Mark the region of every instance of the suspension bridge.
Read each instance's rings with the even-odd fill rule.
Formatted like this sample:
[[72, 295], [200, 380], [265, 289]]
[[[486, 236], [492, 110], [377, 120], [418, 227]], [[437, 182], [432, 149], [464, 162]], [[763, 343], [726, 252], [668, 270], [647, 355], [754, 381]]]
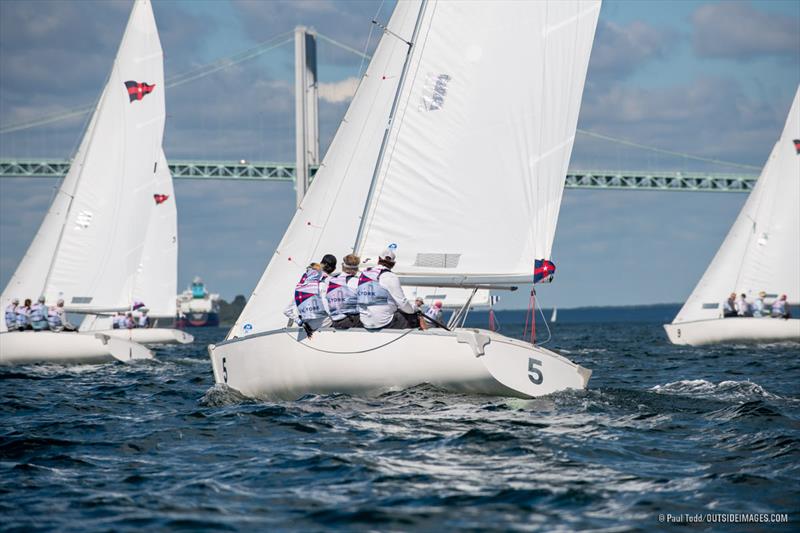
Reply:
[[[296, 123], [297, 159], [295, 163], [282, 162], [228, 161], [171, 161], [169, 167], [174, 178], [193, 180], [231, 180], [293, 182], [298, 191], [298, 201], [319, 166], [318, 128], [316, 112], [317, 101], [316, 44], [317, 39], [356, 55], [368, 61], [369, 55], [323, 34], [299, 26], [293, 31], [282, 33], [256, 46], [166, 79], [166, 88], [174, 88], [204, 78], [294, 42], [295, 48]], [[737, 173], [722, 172], [714, 173], [686, 171], [576, 170], [570, 169], [565, 178], [566, 188], [605, 190], [649, 190], [687, 192], [721, 192], [746, 193], [752, 189], [757, 179], [757, 167], [663, 149], [591, 131], [578, 129], [580, 135], [658, 154], [748, 171]], [[66, 160], [5, 157], [0, 160], [0, 178], [60, 178], [70, 169], [71, 161]], [[94, 108], [94, 104], [79, 106], [53, 114], [22, 122], [0, 124], [0, 135], [43, 127], [68, 119], [88, 115]]]

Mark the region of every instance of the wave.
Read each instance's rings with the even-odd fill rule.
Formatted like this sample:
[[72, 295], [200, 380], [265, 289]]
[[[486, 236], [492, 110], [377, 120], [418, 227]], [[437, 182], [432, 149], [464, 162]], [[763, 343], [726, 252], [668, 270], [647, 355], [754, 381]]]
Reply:
[[695, 380], [682, 380], [652, 387], [650, 391], [656, 393], [697, 397], [721, 400], [745, 402], [765, 399], [776, 400], [785, 400], [781, 396], [771, 393], [758, 384], [748, 381], [723, 381], [717, 384], [703, 379]]

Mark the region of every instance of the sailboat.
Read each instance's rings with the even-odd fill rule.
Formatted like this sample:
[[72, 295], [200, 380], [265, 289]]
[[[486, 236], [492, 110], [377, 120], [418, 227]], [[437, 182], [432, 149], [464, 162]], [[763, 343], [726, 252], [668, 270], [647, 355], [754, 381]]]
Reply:
[[673, 344], [694, 345], [731, 342], [800, 341], [800, 318], [787, 319], [763, 317], [723, 317], [723, 302], [730, 293], [745, 294], [751, 303], [760, 292], [766, 293], [765, 302], [768, 306], [785, 293], [788, 297], [788, 305], [796, 309], [800, 299], [800, 87], [797, 88], [782, 134], [775, 145], [753, 189], [721, 246], [699, 282], [671, 324], [663, 325], [670, 340]]
[[398, 2], [368, 68], [314, 180], [251, 297], [224, 342], [209, 347], [215, 380], [251, 397], [296, 398], [305, 393], [369, 393], [402, 388], [426, 382], [453, 391], [525, 397], [533, 397], [567, 389], [585, 389], [591, 372], [554, 352], [486, 330], [460, 327], [413, 330], [320, 329], [309, 338], [302, 329], [287, 326], [283, 312], [306, 265], [326, 253], [358, 253], [364, 265], [374, 264], [378, 252], [393, 244], [397, 255], [396, 272], [405, 286], [500, 291], [532, 284], [536, 262], [552, 269], [549, 261], [568, 163], [572, 148], [588, 62], [600, 7], [600, 1], [494, 2], [449, 2], [433, 0]]
[[[157, 217], [151, 216], [166, 166], [161, 146], [165, 119], [163, 55], [149, 0], [136, 0], [110, 75], [68, 173], [61, 184], [38, 232], [0, 298], [3, 308], [15, 297], [20, 298], [44, 296], [49, 306], [63, 299], [66, 312], [101, 316], [129, 310], [145, 279], [141, 274], [153, 260], [144, 255], [146, 247], [155, 252], [155, 247], [147, 245], [150, 229]], [[152, 358], [152, 352], [131, 338], [119, 338], [111, 334], [112, 330], [90, 329], [76, 333], [41, 331], [8, 331], [4, 321], [0, 328], [0, 364], [39, 362], [96, 362]]]
[[557, 307], [554, 307], [550, 318], [550, 323], [556, 323], [557, 319], [557, 311], [558, 311]]

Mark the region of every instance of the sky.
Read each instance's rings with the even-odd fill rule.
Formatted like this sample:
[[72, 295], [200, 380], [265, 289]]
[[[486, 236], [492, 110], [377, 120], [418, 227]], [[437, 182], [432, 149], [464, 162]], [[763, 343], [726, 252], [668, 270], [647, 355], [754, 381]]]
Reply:
[[[571, 169], [709, 171], [758, 174], [781, 130], [800, 77], [800, 1], [610, 1], [603, 3], [589, 68], [578, 127], [664, 149], [737, 163], [746, 167], [708, 165], [694, 160], [631, 148], [578, 134], [570, 165]], [[541, 305], [563, 307], [681, 302], [687, 297], [712, 258], [746, 198], [745, 194], [566, 190], [552, 254], [559, 270], [555, 282], [538, 290]], [[1, 1], [0, 6], [0, 128], [92, 104], [102, 91], [130, 11], [131, 1]], [[166, 156], [173, 160], [294, 161], [293, 47], [287, 44], [167, 91]], [[296, 25], [304, 25], [357, 50], [371, 52], [377, 42], [371, 19], [387, 21], [394, 3], [365, 1], [153, 0], [164, 52], [167, 80], [232, 56], [269, 41], [285, 39]], [[195, 274], [204, 277], [209, 289], [229, 299], [252, 291], [294, 213], [294, 189], [289, 183], [175, 181], [180, 237], [179, 288], [187, 285]], [[0, 287], [7, 283], [31, 241], [52, 198], [55, 179], [0, 179]], [[322, 41], [318, 43], [321, 150], [326, 149], [347, 107], [353, 86], [366, 65], [360, 57]], [[0, 157], [65, 159], [74, 154], [87, 118], [82, 116], [0, 136]], [[500, 293], [500, 308], [526, 307], [527, 293]]]

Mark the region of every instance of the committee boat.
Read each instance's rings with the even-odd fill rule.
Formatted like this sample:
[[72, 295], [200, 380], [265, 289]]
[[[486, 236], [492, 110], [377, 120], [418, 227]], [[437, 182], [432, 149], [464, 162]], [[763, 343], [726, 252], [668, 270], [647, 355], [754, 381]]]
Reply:
[[800, 87], [796, 92], [782, 133], [774, 147], [753, 189], [721, 246], [701, 279], [671, 324], [664, 326], [670, 341], [675, 344], [696, 345], [731, 342], [800, 341], [800, 318], [770, 318], [768, 312], [766, 317], [723, 317], [723, 302], [730, 293], [743, 294], [751, 301], [762, 292], [766, 293], [765, 300], [767, 308], [784, 293], [788, 296], [788, 305], [796, 309], [800, 301]]
[[[136, 299], [147, 298], [157, 313], [165, 303], [167, 316], [174, 312], [174, 282], [177, 241], [171, 180], [162, 149], [165, 114], [163, 56], [150, 0], [135, 1], [114, 65], [74, 159], [37, 233], [12, 278], [0, 296], [0, 305], [5, 308], [12, 299], [45, 297], [47, 306], [63, 299], [65, 311], [86, 316], [78, 332], [9, 331], [4, 321], [0, 327], [0, 364], [39, 362], [98, 362], [150, 358], [153, 353], [138, 342], [138, 332], [111, 330], [110, 313], [130, 311]], [[146, 332], [150, 338], [160, 333], [152, 330]], [[169, 289], [162, 295], [162, 283]], [[175, 335], [166, 330], [164, 337]]]
[[219, 327], [219, 294], [208, 292], [202, 279], [197, 275], [193, 280], [190, 287], [177, 296], [177, 304], [176, 327], [182, 328], [195, 327]]
[[224, 341], [208, 347], [216, 381], [251, 397], [296, 398], [304, 393], [373, 393], [427, 382], [455, 391], [527, 397], [586, 387], [591, 372], [552, 351], [492, 332], [451, 323], [451, 329], [406, 330], [320, 329], [309, 338], [302, 329], [287, 327], [283, 312], [306, 265], [326, 253], [358, 253], [365, 265], [373, 264], [378, 252], [393, 243], [398, 257], [395, 270], [405, 286], [482, 291], [514, 290], [552, 272], [550, 256], [600, 4], [596, 1], [561, 0], [536, 2], [482, 2], [410, 1], [397, 3], [374, 55], [316, 177], [242, 313]]

